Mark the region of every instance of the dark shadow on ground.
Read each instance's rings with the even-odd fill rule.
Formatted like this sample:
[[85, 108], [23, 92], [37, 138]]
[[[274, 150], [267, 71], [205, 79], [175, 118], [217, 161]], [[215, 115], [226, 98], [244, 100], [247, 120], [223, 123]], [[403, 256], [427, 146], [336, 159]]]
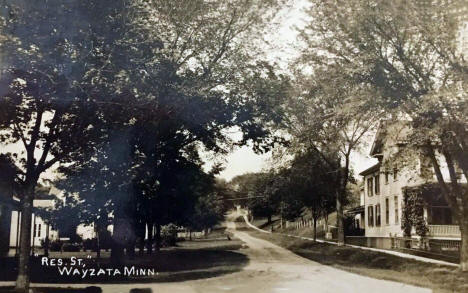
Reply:
[[[99, 287], [93, 286], [89, 286], [91, 287], [82, 288], [56, 287], [58, 288], [45, 287], [37, 288], [33, 288], [33, 292], [36, 293], [101, 293], [102, 289]], [[16, 293], [16, 291], [14, 291], [14, 287], [0, 287], [0, 293]], [[141, 293], [145, 292], [146, 293], [145, 291], [140, 291]], [[153, 293], [150, 291], [148, 291], [148, 293]], [[137, 293], [138, 291], [134, 292]]]
[[[132, 259], [125, 259], [122, 265], [112, 265], [108, 259], [87, 259], [80, 255], [84, 260], [85, 266], [71, 266], [70, 258], [63, 258], [65, 265], [72, 272], [61, 274], [58, 267], [41, 265], [41, 257], [32, 257], [31, 274], [31, 282], [36, 283], [119, 283], [174, 282], [212, 277], [239, 271], [249, 262], [246, 255], [235, 251], [241, 249], [241, 241], [214, 240], [208, 241], [201, 240], [199, 241], [188, 241], [175, 248], [165, 249], [151, 255], [136, 256]], [[11, 257], [0, 259], [0, 281], [14, 281], [17, 274], [17, 260]], [[92, 268], [94, 275], [90, 276]], [[88, 270], [85, 277], [84, 270]]]

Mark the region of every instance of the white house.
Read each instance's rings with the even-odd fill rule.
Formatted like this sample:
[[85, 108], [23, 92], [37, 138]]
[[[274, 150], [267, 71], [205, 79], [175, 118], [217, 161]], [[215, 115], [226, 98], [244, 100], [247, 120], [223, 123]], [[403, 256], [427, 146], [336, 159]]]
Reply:
[[[34, 247], [41, 247], [43, 241], [48, 237], [50, 241], [58, 239], [58, 231], [54, 229], [43, 219], [34, 212], [33, 212], [31, 225], [32, 229], [31, 234], [31, 245]], [[9, 244], [10, 248], [15, 248], [19, 247], [21, 213], [17, 209], [12, 211], [11, 212], [11, 219], [9, 240]], [[36, 197], [33, 202], [33, 206], [36, 210], [36, 208], [42, 208], [53, 207], [54, 203], [55, 195], [51, 193], [52, 188], [46, 193], [40, 193], [36, 194]], [[19, 203], [19, 199], [13, 196], [13, 200]]]
[[[394, 155], [405, 148], [407, 136], [410, 131], [408, 123], [403, 122], [390, 125], [382, 124], [377, 132], [370, 152], [371, 156], [378, 159], [378, 163], [360, 173], [364, 181], [364, 188], [365, 236], [370, 239], [368, 244], [372, 246], [385, 247], [390, 245], [390, 237], [395, 236], [404, 237], [401, 223], [403, 214], [405, 192], [419, 187], [427, 186], [422, 195], [424, 199], [423, 216], [429, 230], [428, 238], [460, 240], [460, 231], [453, 218], [451, 211], [437, 187], [437, 181], [431, 165], [425, 158], [414, 153], [407, 153], [405, 157], [399, 159]], [[439, 155], [438, 159], [445, 179], [449, 181], [448, 169], [443, 157]], [[459, 181], [466, 183], [466, 179], [460, 172]], [[414, 229], [412, 235], [416, 236]]]

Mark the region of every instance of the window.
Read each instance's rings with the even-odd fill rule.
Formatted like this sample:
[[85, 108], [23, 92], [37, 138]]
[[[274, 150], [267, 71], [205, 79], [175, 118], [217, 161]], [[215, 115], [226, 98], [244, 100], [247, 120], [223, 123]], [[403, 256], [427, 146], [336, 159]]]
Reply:
[[394, 201], [395, 217], [395, 224], [398, 224], [399, 222], [399, 215], [398, 200], [398, 196], [396, 196], [394, 197]]
[[380, 194], [380, 175], [376, 175], [374, 178], [375, 180], [375, 184], [374, 182], [375, 188], [375, 193], [376, 195]]
[[41, 235], [41, 224], [36, 224], [34, 231], [35, 238], [36, 237], [40, 237]]
[[385, 216], [386, 222], [385, 222], [387, 226], [389, 223], [389, 200], [387, 197], [385, 200]]
[[367, 189], [368, 195], [369, 197], [373, 196], [373, 179], [372, 177], [367, 179]]
[[398, 180], [398, 170], [399, 169], [395, 168], [393, 170], [393, 180], [396, 181]]
[[375, 218], [376, 222], [375, 224], [376, 226], [380, 226], [381, 224], [381, 217], [380, 204], [377, 204], [375, 207]]
[[452, 213], [449, 207], [445, 206], [430, 206], [428, 210], [428, 222], [429, 224], [438, 225], [450, 225], [454, 224]]
[[368, 226], [370, 227], [374, 226], [373, 211], [373, 206], [368, 206]]
[[388, 184], [389, 182], [389, 173], [387, 170], [385, 173], [385, 184]]

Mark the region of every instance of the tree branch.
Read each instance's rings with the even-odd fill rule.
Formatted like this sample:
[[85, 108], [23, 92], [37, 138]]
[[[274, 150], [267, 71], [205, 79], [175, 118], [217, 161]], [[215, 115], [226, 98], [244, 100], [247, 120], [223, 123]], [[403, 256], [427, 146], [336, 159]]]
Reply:
[[61, 112], [60, 110], [56, 110], [49, 126], [49, 131], [45, 139], [45, 143], [42, 154], [37, 166], [37, 170], [42, 169], [43, 166], [49, 153], [56, 130], [56, 127], [61, 116]]

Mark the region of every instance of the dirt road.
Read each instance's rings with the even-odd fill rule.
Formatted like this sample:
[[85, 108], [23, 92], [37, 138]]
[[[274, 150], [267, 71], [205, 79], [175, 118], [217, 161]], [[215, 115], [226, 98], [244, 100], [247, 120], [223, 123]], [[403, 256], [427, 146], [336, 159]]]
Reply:
[[235, 230], [234, 223], [230, 222], [228, 226], [234, 235], [246, 243], [247, 247], [241, 250], [249, 259], [249, 264], [240, 272], [213, 278], [173, 283], [135, 284], [106, 285], [102, 284], [96, 285], [102, 288], [103, 292], [121, 293], [127, 293], [134, 288], [147, 289], [139, 292], [166, 293], [184, 293], [195, 292], [199, 293], [226, 292], [259, 293], [289, 292], [300, 293], [322, 292], [327, 293], [356, 292], [363, 293], [367, 292], [378, 293], [416, 292], [420, 293], [431, 292], [430, 289], [420, 288], [395, 282], [380, 280], [362, 276], [343, 271], [311, 261], [296, 255], [289, 251], [264, 240], [255, 238], [244, 232]]
[[172, 293], [201, 292], [205, 293], [220, 292], [262, 293], [287, 292], [301, 293], [322, 292], [326, 293], [357, 292], [362, 293], [366, 292], [379, 293], [415, 292], [420, 293], [431, 292], [431, 290], [407, 285], [395, 282], [374, 279], [346, 272], [305, 259], [267, 241], [255, 238], [246, 233], [234, 229], [234, 222], [228, 224], [234, 235], [244, 241], [248, 247], [242, 250], [249, 258], [249, 264], [240, 272], [215, 278], [185, 282], [173, 284], [167, 283], [136, 286], [132, 285], [122, 285], [118, 287], [102, 286], [104, 292], [129, 292], [129, 288], [151, 288], [153, 293]]

